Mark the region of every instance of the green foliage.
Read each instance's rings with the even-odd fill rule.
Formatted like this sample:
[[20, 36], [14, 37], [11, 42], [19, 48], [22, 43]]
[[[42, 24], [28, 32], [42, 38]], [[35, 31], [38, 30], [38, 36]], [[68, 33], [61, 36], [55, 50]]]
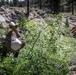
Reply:
[[27, 37], [25, 36], [27, 43], [25, 47], [21, 50], [18, 58], [14, 58], [13, 60], [12, 54], [6, 58], [1, 62], [0, 63], [0, 74], [5, 75], [67, 75], [68, 71], [69, 73], [68, 63], [73, 56], [71, 55], [75, 55], [76, 48], [75, 43], [76, 45], [76, 40], [73, 38], [69, 36], [67, 37], [68, 36], [63, 36], [61, 32], [63, 28], [61, 23], [60, 22], [60, 18], [61, 17], [57, 18], [59, 16], [54, 16], [55, 19], [52, 21], [48, 22], [48, 21], [40, 23], [37, 19], [34, 19], [28, 22], [26, 22], [26, 28], [28, 29], [29, 33]]
[[3, 47], [1, 43], [0, 45], [0, 49], [4, 48]]
[[22, 30], [25, 26], [27, 21], [27, 19], [25, 16], [25, 12], [24, 14], [23, 10], [19, 16], [19, 19], [18, 24], [19, 22], [19, 26]]
[[5, 34], [5, 30], [1, 29], [0, 30], [0, 37]]
[[68, 18], [66, 18], [65, 25], [63, 31], [64, 29], [65, 36], [69, 36], [72, 37], [71, 29], [68, 21]]
[[4, 29], [1, 23], [0, 25], [0, 38], [1, 38], [3, 34], [4, 36], [7, 32], [7, 29]]
[[58, 20], [62, 20], [62, 15], [60, 14], [57, 15], [58, 19]]
[[65, 27], [69, 27], [69, 23], [67, 18], [66, 17]]

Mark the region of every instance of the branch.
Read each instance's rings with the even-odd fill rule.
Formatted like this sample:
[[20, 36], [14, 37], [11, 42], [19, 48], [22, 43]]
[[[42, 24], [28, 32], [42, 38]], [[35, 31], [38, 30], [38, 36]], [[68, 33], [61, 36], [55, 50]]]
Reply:
[[[31, 49], [32, 51], [36, 43], [39, 38], [42, 31], [39, 31], [38, 35], [35, 41], [34, 42], [32, 47]], [[43, 29], [45, 30], [48, 26], [47, 26]]]
[[34, 42], [32, 47], [31, 49], [32, 51], [36, 43], [40, 36], [41, 32], [40, 30], [38, 34], [38, 35]]

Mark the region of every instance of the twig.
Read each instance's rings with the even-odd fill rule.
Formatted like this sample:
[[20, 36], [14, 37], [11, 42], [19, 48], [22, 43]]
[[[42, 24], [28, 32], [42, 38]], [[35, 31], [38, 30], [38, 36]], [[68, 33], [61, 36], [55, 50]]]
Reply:
[[31, 49], [32, 51], [36, 43], [40, 36], [41, 32], [40, 30], [38, 34], [38, 35], [34, 42], [32, 47]]

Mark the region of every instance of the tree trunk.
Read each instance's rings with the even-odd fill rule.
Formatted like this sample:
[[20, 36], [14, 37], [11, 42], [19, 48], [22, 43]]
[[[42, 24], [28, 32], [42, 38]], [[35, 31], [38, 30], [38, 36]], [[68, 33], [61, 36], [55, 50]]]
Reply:
[[42, 4], [41, 0], [40, 1], [40, 10], [42, 8]]
[[24, 0], [24, 3], [26, 7], [26, 0]]
[[27, 0], [27, 18], [29, 15], [29, 0]]
[[4, 5], [5, 4], [5, 0], [1, 0], [1, 5]]
[[9, 0], [7, 0], [7, 4], [9, 4]]
[[54, 13], [57, 14], [59, 13], [60, 7], [60, 0], [54, 0]]
[[54, 11], [54, 0], [49, 0], [50, 4], [51, 13], [55, 12]]
[[13, 0], [13, 6], [17, 6], [17, 1], [19, 0]]
[[72, 15], [74, 15], [74, 2], [72, 2]]

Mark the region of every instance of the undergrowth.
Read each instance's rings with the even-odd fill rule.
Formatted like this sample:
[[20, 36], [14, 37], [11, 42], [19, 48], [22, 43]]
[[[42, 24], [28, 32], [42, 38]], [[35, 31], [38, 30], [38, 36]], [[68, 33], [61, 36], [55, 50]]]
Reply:
[[56, 15], [54, 16], [55, 20], [51, 21], [45, 21], [45, 23], [41, 22], [43, 23], [38, 22], [37, 19], [34, 19], [29, 21], [25, 23], [24, 22], [25, 26], [23, 26], [23, 28], [27, 28], [28, 30], [28, 36], [27, 36], [24, 34], [23, 34], [26, 39], [27, 44], [26, 45], [20, 52], [19, 56], [18, 58], [14, 58], [13, 59], [12, 54], [5, 58], [4, 59], [1, 63], [0, 61], [0, 74], [3, 75], [67, 75], [68, 72], [69, 74], [70, 68], [69, 70], [69, 66], [68, 64], [72, 57], [74, 57], [76, 50], [75, 43], [76, 45], [76, 40], [70, 36], [66, 36], [68, 35], [63, 36], [62, 33], [63, 27], [60, 21], [62, 21], [60, 15]]

